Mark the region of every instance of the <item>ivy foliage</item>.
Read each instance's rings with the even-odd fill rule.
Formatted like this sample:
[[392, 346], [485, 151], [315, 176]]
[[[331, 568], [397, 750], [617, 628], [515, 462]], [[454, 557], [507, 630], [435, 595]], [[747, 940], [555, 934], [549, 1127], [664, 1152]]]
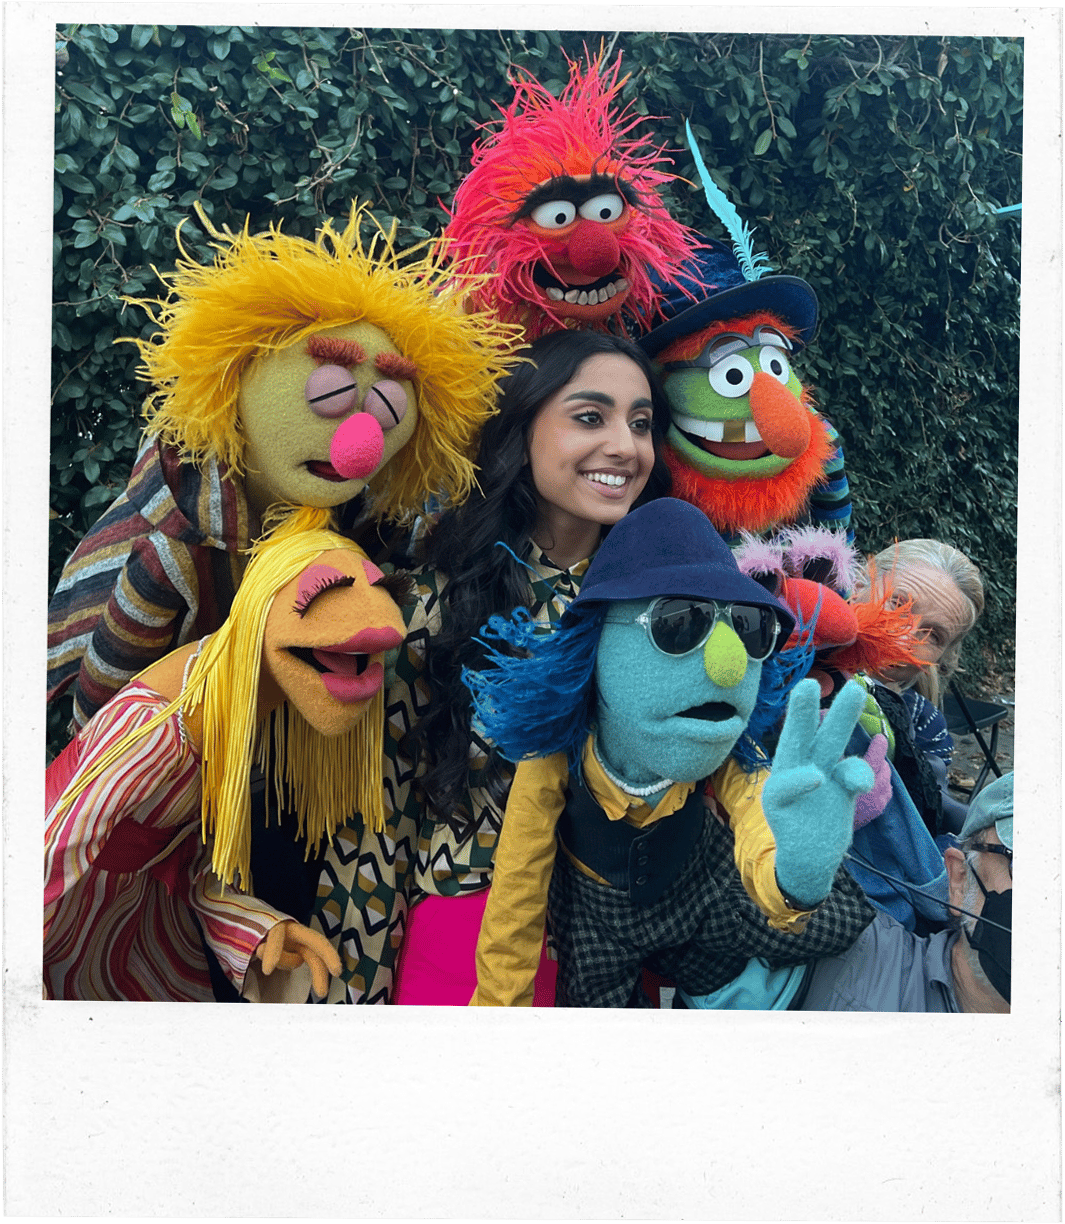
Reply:
[[[897, 537], [932, 536], [952, 542], [977, 561], [988, 583], [988, 610], [972, 641], [1005, 671], [1012, 667], [1016, 530], [1020, 224], [996, 210], [1020, 201], [1023, 43], [1009, 39], [448, 30], [71, 25], [58, 30], [55, 129], [51, 581], [76, 543], [125, 484], [137, 446], [145, 387], [136, 380], [136, 349], [121, 338], [151, 333], [146, 313], [123, 299], [153, 297], [178, 255], [176, 229], [189, 254], [206, 261], [211, 251], [191, 207], [198, 200], [216, 227], [261, 229], [280, 221], [287, 232], [311, 237], [323, 218], [343, 219], [356, 198], [411, 242], [439, 232], [477, 131], [511, 96], [510, 73], [525, 67], [556, 93], [567, 81], [566, 54], [624, 52], [625, 94], [673, 154], [677, 173], [698, 182], [683, 130], [690, 119], [705, 160], [777, 270], [807, 278], [820, 297], [820, 336], [802, 360], [802, 373], [844, 438], [860, 547], [873, 552]], [[667, 198], [674, 215], [711, 236], [724, 237], [698, 189], [678, 181]], [[983, 666], [969, 646], [970, 668]]]

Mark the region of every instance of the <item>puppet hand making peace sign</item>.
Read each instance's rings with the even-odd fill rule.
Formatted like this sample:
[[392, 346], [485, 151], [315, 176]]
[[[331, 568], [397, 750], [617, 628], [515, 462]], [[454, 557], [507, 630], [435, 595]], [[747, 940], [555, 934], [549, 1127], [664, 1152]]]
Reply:
[[776, 842], [776, 877], [781, 888], [797, 909], [811, 909], [829, 893], [835, 873], [850, 843], [857, 796], [873, 789], [873, 771], [863, 759], [843, 755], [865, 703], [865, 691], [853, 680], [842, 689], [820, 722], [820, 690], [817, 681], [808, 678], [795, 687], [762, 798], [765, 815]]

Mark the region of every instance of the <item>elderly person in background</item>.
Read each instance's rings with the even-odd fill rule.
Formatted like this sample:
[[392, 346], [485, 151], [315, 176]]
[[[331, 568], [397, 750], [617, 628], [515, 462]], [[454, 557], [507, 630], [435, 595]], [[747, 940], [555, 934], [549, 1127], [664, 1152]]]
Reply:
[[942, 691], [957, 666], [963, 641], [984, 609], [984, 592], [979, 570], [962, 552], [938, 540], [913, 539], [897, 542], [870, 558], [867, 571], [856, 581], [855, 600], [859, 600], [882, 581], [889, 581], [895, 600], [909, 599], [921, 625], [921, 636], [913, 651], [925, 661], [926, 667], [895, 667], [877, 676], [874, 694], [894, 733], [894, 763], [932, 834], [960, 829], [967, 809], [947, 792], [947, 769], [955, 749], [938, 706]]
[[1010, 1011], [1012, 901], [1013, 779], [1012, 771], [983, 789], [973, 801], [957, 844], [944, 851], [953, 916], [951, 928], [921, 938], [884, 913], [879, 913], [844, 954], [791, 968], [770, 969], [763, 960], [752, 960], [739, 978], [710, 996], [693, 997], [679, 991], [673, 1006], [697, 1009], [777, 1009], [823, 1011], [962, 1012], [1006, 1013]]

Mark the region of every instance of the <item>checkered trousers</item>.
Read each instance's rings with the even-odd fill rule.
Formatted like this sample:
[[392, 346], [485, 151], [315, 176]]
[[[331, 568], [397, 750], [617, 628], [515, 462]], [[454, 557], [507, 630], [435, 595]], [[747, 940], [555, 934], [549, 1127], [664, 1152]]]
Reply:
[[841, 953], [851, 946], [876, 913], [860, 888], [842, 868], [837, 873], [833, 889], [799, 935], [776, 931], [747, 895], [734, 863], [732, 832], [707, 813], [701, 837], [679, 876], [652, 905], [636, 905], [623, 890], [599, 884], [577, 870], [563, 853], [556, 858], [549, 896], [548, 922], [559, 952], [558, 1005], [577, 1007], [625, 1007], [636, 989], [642, 965], [667, 978], [692, 995], [707, 994], [736, 978], [751, 957], [762, 957], [772, 966], [789, 965]]

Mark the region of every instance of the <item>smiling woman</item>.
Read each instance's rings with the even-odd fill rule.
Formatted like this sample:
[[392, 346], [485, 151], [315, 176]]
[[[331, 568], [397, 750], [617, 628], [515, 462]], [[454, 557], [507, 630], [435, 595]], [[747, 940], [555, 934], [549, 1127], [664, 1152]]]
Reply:
[[[492, 616], [525, 608], [535, 620], [556, 622], [576, 592], [602, 537], [635, 506], [669, 492], [669, 475], [658, 453], [669, 423], [668, 408], [648, 359], [627, 339], [589, 331], [562, 331], [542, 337], [522, 351], [514, 370], [501, 381], [498, 411], [485, 425], [478, 445], [478, 486], [465, 503], [446, 512], [427, 537], [424, 565], [416, 573], [419, 595], [386, 701], [385, 833], [342, 831], [325, 860], [314, 920], [342, 951], [344, 982], [333, 983], [329, 1000], [467, 1004], [475, 986], [474, 953], [513, 767], [501, 759], [474, 721], [461, 669], [484, 662], [481, 628]], [[539, 998], [551, 1002], [550, 969], [544, 965]]]

